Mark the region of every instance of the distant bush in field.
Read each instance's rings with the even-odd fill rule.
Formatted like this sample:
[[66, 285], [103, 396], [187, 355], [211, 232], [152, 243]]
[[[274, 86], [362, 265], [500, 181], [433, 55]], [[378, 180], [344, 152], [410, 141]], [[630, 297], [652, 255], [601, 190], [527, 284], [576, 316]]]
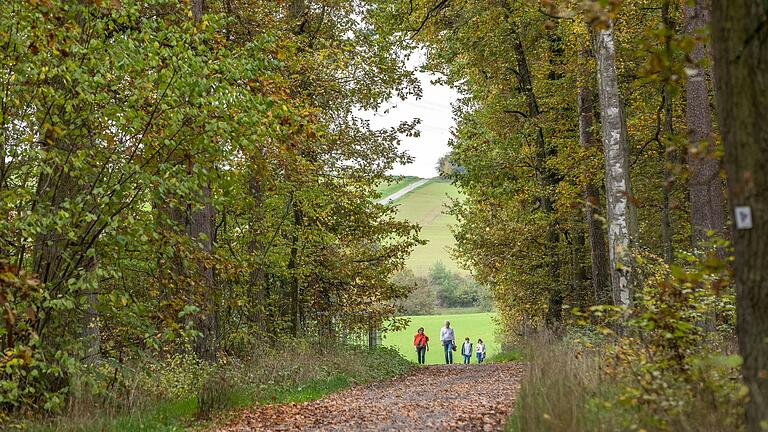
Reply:
[[399, 301], [397, 305], [403, 315], [428, 315], [434, 313], [437, 300], [436, 293], [433, 286], [428, 283], [428, 278], [416, 276], [411, 269], [406, 269], [396, 274], [392, 281], [398, 285], [412, 287], [413, 289], [409, 296]]
[[428, 278], [429, 284], [434, 287], [436, 294], [439, 306], [451, 308], [463, 307], [478, 307], [482, 310], [491, 310], [492, 301], [487, 288], [479, 284], [473, 279], [448, 270], [442, 263], [438, 262], [431, 269]]
[[403, 315], [427, 315], [436, 313], [438, 308], [477, 308], [477, 311], [490, 311], [492, 307], [492, 299], [487, 288], [477, 283], [470, 277], [466, 277], [447, 269], [442, 263], [438, 262], [432, 268], [427, 277], [416, 276], [412, 270], [406, 269], [398, 273], [392, 280], [395, 284], [412, 288], [411, 294], [397, 303], [400, 311]]

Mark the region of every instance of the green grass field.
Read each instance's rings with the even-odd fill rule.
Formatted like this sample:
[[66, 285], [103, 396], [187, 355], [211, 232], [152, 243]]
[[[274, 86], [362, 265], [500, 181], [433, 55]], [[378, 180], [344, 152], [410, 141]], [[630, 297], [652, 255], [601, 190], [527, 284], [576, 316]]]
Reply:
[[[454, 329], [458, 347], [454, 355], [454, 363], [461, 363], [462, 359], [460, 352], [460, 347], [465, 337], [469, 337], [472, 343], [476, 344], [478, 338], [482, 338], [486, 345], [487, 358], [502, 352], [496, 340], [496, 325], [493, 320], [495, 313], [476, 313], [472, 314], [452, 314], [440, 315], [412, 316], [409, 327], [397, 332], [386, 334], [383, 341], [383, 345], [397, 348], [401, 354], [410, 360], [416, 362], [416, 354], [413, 345], [413, 337], [419, 327], [425, 327], [425, 333], [430, 339], [429, 343], [430, 351], [426, 353], [426, 364], [444, 364], [444, 352], [439, 340], [440, 329], [446, 319], [451, 321], [451, 325]], [[473, 358], [473, 364], [477, 360]]]
[[447, 269], [463, 274], [467, 274], [466, 270], [461, 269], [450, 255], [450, 250], [456, 243], [449, 227], [457, 223], [456, 218], [445, 213], [451, 198], [459, 198], [461, 195], [455, 186], [446, 181], [432, 179], [426, 184], [407, 194], [395, 202], [398, 207], [398, 217], [422, 225], [421, 237], [429, 241], [426, 245], [415, 248], [407, 261], [407, 266], [418, 275], [426, 275], [434, 264], [439, 261], [443, 263]]
[[386, 181], [381, 183], [377, 185], [376, 189], [380, 197], [384, 198], [413, 183], [420, 180], [420, 177], [410, 176], [404, 177], [391, 177], [391, 180]]

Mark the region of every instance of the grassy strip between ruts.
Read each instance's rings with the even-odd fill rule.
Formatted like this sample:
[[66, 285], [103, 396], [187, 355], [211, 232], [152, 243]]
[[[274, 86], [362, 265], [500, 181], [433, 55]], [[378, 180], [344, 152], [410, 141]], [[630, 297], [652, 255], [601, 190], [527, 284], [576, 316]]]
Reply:
[[[173, 399], [148, 399], [140, 405], [129, 410], [119, 411], [95, 408], [86, 414], [60, 416], [44, 422], [35, 422], [29, 426], [29, 430], [42, 432], [55, 431], [177, 431], [202, 428], [235, 415], [237, 409], [259, 404], [302, 402], [319, 399], [328, 394], [361, 383], [388, 378], [407, 372], [413, 365], [398, 354], [395, 350], [384, 348], [372, 349], [353, 347], [345, 347], [313, 356], [301, 356], [302, 361], [312, 361], [316, 363], [306, 368], [319, 371], [297, 380], [288, 378], [286, 382], [248, 382], [247, 376], [240, 376], [241, 371], [221, 369], [219, 375], [227, 378], [218, 378], [214, 372], [195, 394]], [[289, 371], [298, 368], [304, 369], [300, 363], [284, 365]]]

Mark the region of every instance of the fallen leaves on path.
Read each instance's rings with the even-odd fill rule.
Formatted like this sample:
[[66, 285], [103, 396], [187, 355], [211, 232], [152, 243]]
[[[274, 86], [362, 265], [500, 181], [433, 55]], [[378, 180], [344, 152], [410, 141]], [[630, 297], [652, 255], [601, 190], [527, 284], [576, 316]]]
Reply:
[[434, 366], [421, 367], [409, 374], [389, 380], [356, 387], [330, 395], [321, 400], [298, 404], [255, 406], [244, 411], [239, 417], [218, 430], [223, 432], [300, 431], [479, 431], [499, 431], [512, 410], [523, 372], [522, 365], [514, 363], [505, 364]]

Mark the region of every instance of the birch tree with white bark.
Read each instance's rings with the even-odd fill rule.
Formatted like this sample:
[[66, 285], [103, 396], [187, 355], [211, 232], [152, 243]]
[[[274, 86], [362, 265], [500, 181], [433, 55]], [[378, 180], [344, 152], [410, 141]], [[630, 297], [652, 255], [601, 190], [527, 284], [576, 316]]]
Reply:
[[631, 302], [632, 262], [630, 252], [637, 223], [631, 201], [632, 194], [629, 167], [629, 151], [626, 127], [621, 98], [618, 85], [613, 22], [608, 20], [607, 27], [596, 30], [594, 43], [597, 66], [597, 76], [599, 95], [602, 136], [605, 159], [605, 179], [609, 252], [613, 301], [615, 305], [629, 306]]

